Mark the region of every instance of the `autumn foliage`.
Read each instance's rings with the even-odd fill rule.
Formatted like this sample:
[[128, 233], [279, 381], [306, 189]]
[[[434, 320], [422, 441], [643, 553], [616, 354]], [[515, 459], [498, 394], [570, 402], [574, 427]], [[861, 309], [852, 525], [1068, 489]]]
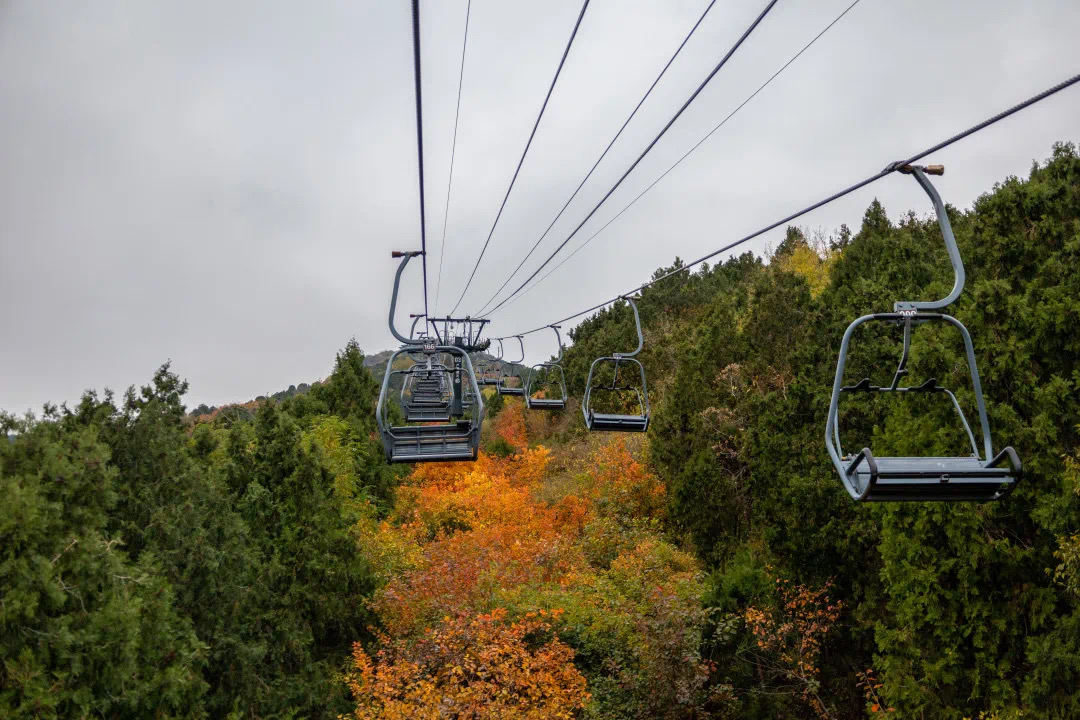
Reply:
[[761, 607], [751, 606], [744, 611], [743, 616], [760, 652], [756, 658], [762, 674], [771, 677], [776, 686], [793, 688], [820, 717], [830, 717], [819, 692], [820, 658], [823, 640], [840, 615], [840, 604], [829, 602], [830, 582], [819, 588], [811, 588], [774, 575], [776, 602], [774, 606]]
[[514, 449], [506, 458], [483, 453], [476, 463], [421, 464], [398, 492], [394, 511], [375, 534], [363, 538], [393, 570], [375, 569], [386, 580], [369, 603], [380, 622], [375, 645], [355, 648], [348, 686], [356, 701], [356, 718], [442, 717], [469, 718], [577, 718], [590, 703], [619, 708], [619, 716], [679, 717], [710, 702], [711, 665], [698, 656], [704, 613], [700, 605], [700, 575], [696, 560], [646, 529], [662, 514], [664, 487], [622, 440], [605, 443], [584, 458], [580, 471], [561, 492], [552, 486], [551, 451], [542, 445], [530, 448], [522, 402], [512, 401], [498, 414], [492, 433]]
[[517, 621], [508, 621], [506, 610], [498, 609], [484, 615], [448, 617], [435, 629], [425, 631], [415, 643], [383, 636], [382, 647], [372, 659], [358, 643], [353, 650], [353, 669], [345, 679], [358, 704], [354, 717], [358, 720], [434, 720], [447, 717], [477, 719], [516, 718], [542, 720], [574, 717], [588, 699], [585, 679], [573, 664], [574, 651], [554, 635], [546, 612], [530, 613]]

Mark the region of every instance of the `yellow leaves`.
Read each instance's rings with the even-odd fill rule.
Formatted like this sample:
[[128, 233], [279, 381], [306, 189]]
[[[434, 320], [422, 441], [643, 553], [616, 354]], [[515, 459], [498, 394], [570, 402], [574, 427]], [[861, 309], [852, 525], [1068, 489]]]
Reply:
[[791, 272], [804, 278], [808, 283], [812, 297], [817, 298], [829, 284], [829, 271], [836, 258], [827, 252], [825, 258], [804, 242], [797, 244], [789, 253], [775, 257], [774, 261], [781, 269]]

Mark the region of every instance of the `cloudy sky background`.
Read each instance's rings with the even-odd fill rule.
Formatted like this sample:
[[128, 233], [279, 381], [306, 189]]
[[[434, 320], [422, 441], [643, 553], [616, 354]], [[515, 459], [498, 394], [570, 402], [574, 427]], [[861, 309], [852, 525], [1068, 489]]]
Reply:
[[[239, 401], [327, 375], [338, 349], [353, 335], [371, 353], [393, 346], [386, 322], [396, 249], [419, 248], [410, 9], [406, 0], [318, 2], [127, 2], [69, 3], [5, 0], [0, 11], [0, 408], [18, 412], [52, 401], [76, 400], [82, 390], [144, 383], [164, 360], [191, 381], [190, 405]], [[862, 0], [835, 28], [656, 188], [542, 285], [496, 315], [492, 335], [510, 334], [548, 322], [634, 287], [676, 256], [692, 259], [902, 158], [1080, 71], [1080, 4], [1072, 0]], [[456, 301], [494, 218], [578, 12], [579, 0], [537, 3], [473, 0], [454, 179], [441, 280], [437, 274], [466, 0], [423, 0], [422, 13], [430, 291], [443, 313]], [[459, 312], [477, 311], [547, 226], [707, 4], [707, 0], [593, 0], [487, 254]], [[848, 5], [850, 0], [782, 1], [569, 248], [599, 228]], [[766, 4], [764, 0], [719, 0], [668, 74], [526, 269], [532, 270], [582, 219]], [[1059, 140], [1080, 140], [1080, 88], [1073, 88], [930, 159], [949, 169], [937, 185], [947, 201], [962, 208], [1009, 174], [1023, 174]], [[928, 214], [929, 202], [910, 178], [892, 176], [802, 220], [810, 228], [856, 227], [867, 204], [877, 196], [894, 219], [909, 209]], [[400, 316], [421, 310], [419, 261], [409, 267]], [[554, 340], [541, 333], [526, 345], [530, 361], [551, 354]], [[779, 230], [747, 246], [756, 252], [783, 237]]]

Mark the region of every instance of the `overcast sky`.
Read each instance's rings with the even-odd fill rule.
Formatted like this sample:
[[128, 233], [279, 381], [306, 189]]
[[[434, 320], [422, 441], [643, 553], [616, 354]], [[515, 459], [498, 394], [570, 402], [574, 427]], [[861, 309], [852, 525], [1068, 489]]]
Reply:
[[[0, 408], [20, 412], [48, 401], [75, 401], [82, 390], [144, 383], [164, 360], [192, 382], [188, 405], [239, 401], [328, 375], [335, 351], [354, 335], [370, 353], [394, 346], [386, 322], [395, 250], [420, 247], [410, 13], [407, 0], [316, 2], [122, 1], [73, 3], [0, 0]], [[1080, 71], [1080, 4], [1074, 0], [862, 0], [837, 26], [658, 186], [551, 278], [494, 317], [494, 336], [530, 329], [633, 288], [675, 257], [694, 258], [925, 147]], [[578, 12], [581, 1], [473, 0], [442, 280], [438, 270], [466, 0], [421, 1], [430, 293], [443, 313], [457, 300], [498, 209]], [[703, 10], [708, 0], [593, 0], [479, 272], [458, 312], [477, 312], [538, 238]], [[582, 240], [617, 212], [847, 6], [850, 0], [782, 1], [578, 237]], [[719, 0], [680, 57], [526, 269], [533, 269], [577, 224], [696, 87], [765, 4], [764, 0]], [[948, 167], [938, 186], [947, 201], [962, 208], [1010, 174], [1022, 175], [1059, 140], [1080, 140], [1080, 86], [930, 158]], [[866, 205], [877, 196], [894, 219], [909, 209], [929, 213], [928, 201], [910, 178], [895, 175], [803, 219], [810, 228], [857, 227]], [[422, 311], [420, 263], [408, 269], [400, 314]], [[554, 339], [541, 333], [527, 343], [528, 358], [538, 360], [554, 351]], [[783, 237], [778, 231], [747, 246], [756, 252]]]

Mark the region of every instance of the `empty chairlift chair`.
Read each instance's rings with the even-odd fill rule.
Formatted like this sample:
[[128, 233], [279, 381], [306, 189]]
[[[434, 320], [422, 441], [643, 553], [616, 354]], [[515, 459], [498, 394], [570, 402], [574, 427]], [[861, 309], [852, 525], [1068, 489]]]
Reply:
[[[932, 200], [954, 272], [954, 287], [948, 296], [939, 301], [895, 303], [893, 312], [871, 314], [856, 319], [846, 330], [841, 345], [825, 431], [826, 446], [835, 467], [851, 497], [857, 501], [986, 501], [1000, 499], [1013, 489], [1022, 476], [1021, 462], [1013, 448], [1007, 447], [995, 454], [971, 337], [964, 325], [950, 315], [927, 311], [942, 310], [958, 298], [964, 286], [965, 272], [948, 217], [940, 197], [925, 175], [943, 173], [942, 166], [906, 166], [898, 169], [906, 174], [912, 174]], [[938, 393], [947, 396], [958, 415], [971, 447], [971, 454], [951, 457], [888, 457], [875, 455], [868, 447], [854, 454], [846, 454], [841, 446], [838, 413], [839, 400], [842, 395], [862, 393]], [[906, 375], [912, 328], [928, 322], [943, 322], [955, 327], [961, 335], [970, 372], [982, 443], [982, 455], [969, 424], [954, 394], [931, 378], [919, 385], [901, 386], [901, 381]], [[899, 364], [889, 385], [877, 387], [867, 377], [854, 385], [843, 385], [843, 378], [850, 340], [855, 329], [866, 322], [893, 323], [903, 328], [903, 349]]]
[[[389, 318], [391, 333], [404, 345], [389, 357], [376, 409], [376, 418], [387, 460], [392, 463], [475, 460], [478, 454], [480, 434], [485, 411], [470, 358], [464, 349], [449, 345], [439, 345], [436, 338], [425, 338], [422, 345], [415, 339], [403, 337], [395, 328], [394, 319], [401, 275], [410, 259], [420, 252], [394, 253], [403, 260], [396, 273]], [[395, 425], [391, 422], [388, 402], [391, 380], [396, 375], [407, 376], [415, 370], [425, 383], [434, 379], [435, 385], [425, 385], [425, 392], [445, 387], [437, 377], [449, 377], [450, 399], [450, 422]], [[406, 369], [395, 369], [395, 363], [400, 356], [422, 353], [426, 356], [425, 364], [417, 371], [417, 365]], [[473, 400], [467, 410], [463, 406], [463, 386], [470, 388]], [[437, 364], [434, 359], [438, 355], [449, 357], [453, 367]], [[435, 378], [423, 377], [429, 366], [435, 371]], [[431, 394], [421, 393], [422, 397], [431, 398]]]
[[[609, 356], [598, 358], [591, 364], [582, 403], [582, 409], [587, 429], [593, 431], [646, 432], [649, 424], [650, 415], [645, 372], [640, 362], [635, 358], [643, 348], [643, 337], [638, 310], [632, 298], [626, 297], [633, 312], [638, 341], [637, 348], [631, 353], [613, 353]], [[631, 392], [635, 394], [639, 410], [638, 414], [625, 414], [610, 412], [598, 412], [593, 409], [595, 391], [614, 394]], [[593, 384], [597, 369], [606, 365], [613, 365], [613, 376], [611, 384]], [[619, 375], [621, 365], [640, 378], [640, 387], [628, 384], [619, 387]]]
[[501, 339], [496, 341], [499, 343], [500, 349], [498, 357], [493, 360], [489, 360], [483, 363], [482, 367], [478, 367], [479, 376], [478, 383], [481, 387], [486, 386], [490, 386], [497, 387], [500, 379], [500, 373], [495, 367], [497, 363], [502, 363], [503, 359], [503, 348]]
[[[525, 385], [524, 378], [513, 374], [513, 366], [524, 361], [524, 352], [522, 335], [516, 336], [519, 342], [521, 357], [518, 361], [511, 361], [508, 373], [506, 370], [507, 364], [503, 364], [499, 379], [497, 383], [497, 392], [503, 396], [516, 396], [520, 397], [525, 395]], [[510, 385], [508, 381], [516, 378], [520, 383], [517, 385]]]
[[[559, 364], [563, 357], [563, 347], [559, 330], [559, 326], [551, 325], [551, 329], [555, 332], [558, 344], [558, 356], [554, 362], [544, 362], [533, 367], [528, 374], [524, 394], [527, 408], [532, 409], [555, 410], [561, 410], [565, 408], [567, 399], [567, 392], [564, 373], [562, 368]], [[546, 393], [541, 397], [533, 397], [534, 393], [539, 393], [544, 387], [556, 390], [558, 395], [550, 398]], [[541, 383], [541, 377], [546, 381]]]

